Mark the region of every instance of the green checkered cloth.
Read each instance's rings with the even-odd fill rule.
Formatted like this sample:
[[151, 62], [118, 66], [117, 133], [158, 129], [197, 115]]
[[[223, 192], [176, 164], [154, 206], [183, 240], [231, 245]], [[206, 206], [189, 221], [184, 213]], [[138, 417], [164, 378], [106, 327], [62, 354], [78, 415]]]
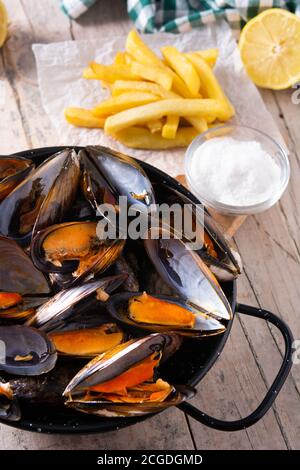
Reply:
[[[200, 0], [128, 0], [127, 2], [129, 15], [138, 30], [145, 33], [151, 33], [159, 31], [164, 32], [185, 32], [202, 25], [214, 22], [219, 18], [225, 18], [228, 22], [237, 37], [243, 25], [250, 19], [266, 9], [275, 7], [278, 8], [285, 8], [299, 15], [300, 17], [300, 0], [285, 1], [281, 0], [218, 0], [212, 1], [208, 0], [204, 1]], [[60, 0], [62, 10], [70, 17], [74, 19], [77, 18], [85, 12], [97, 1], [103, 0]], [[113, 0], [110, 5], [113, 9]]]
[[213, 1], [187, 0], [162, 0], [158, 1], [146, 0], [128, 0], [128, 11], [129, 15], [134, 22], [138, 30], [147, 33], [152, 33], [157, 31], [164, 32], [175, 32], [173, 33], [185, 32], [195, 28], [198, 28], [205, 24], [210, 24], [220, 18], [227, 20], [231, 27], [235, 36], [237, 37], [241, 29], [247, 21], [266, 9], [275, 7], [288, 9], [296, 14], [300, 15], [300, 1], [264, 0], [217, 0]]

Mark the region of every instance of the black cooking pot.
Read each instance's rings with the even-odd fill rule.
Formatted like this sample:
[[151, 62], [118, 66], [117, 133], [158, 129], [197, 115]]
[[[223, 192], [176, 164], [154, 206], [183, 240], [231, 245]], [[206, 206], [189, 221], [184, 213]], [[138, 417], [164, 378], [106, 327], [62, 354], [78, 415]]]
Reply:
[[[168, 368], [163, 373], [164, 378], [172, 383], [179, 383], [194, 387], [199, 383], [211, 368], [221, 353], [230, 333], [236, 312], [246, 315], [259, 318], [274, 324], [280, 331], [285, 341], [285, 351], [282, 364], [278, 374], [263, 400], [256, 410], [246, 417], [235, 421], [225, 421], [216, 419], [208, 415], [189, 403], [182, 403], [178, 408], [200, 422], [212, 428], [225, 431], [235, 431], [244, 429], [252, 425], [262, 418], [272, 405], [284, 383], [291, 368], [292, 363], [291, 359], [293, 338], [289, 327], [278, 317], [272, 313], [264, 310], [237, 303], [236, 298], [236, 281], [223, 283], [222, 287], [231, 305], [233, 313], [233, 318], [229, 323], [224, 334], [207, 338], [203, 340], [195, 339], [185, 340], [182, 347], [168, 363]], [[106, 432], [129, 426], [149, 418], [151, 415], [135, 418], [102, 418], [80, 413], [67, 408], [59, 409], [44, 405], [30, 404], [22, 404], [22, 418], [19, 422], [5, 423], [20, 429], [49, 433], [95, 433]], [[171, 177], [147, 163], [139, 162], [147, 173], [151, 181], [164, 183], [180, 191], [196, 203], [200, 203], [188, 190]], [[33, 159], [37, 165], [55, 153], [63, 149], [65, 147], [50, 147], [21, 152], [17, 155]]]

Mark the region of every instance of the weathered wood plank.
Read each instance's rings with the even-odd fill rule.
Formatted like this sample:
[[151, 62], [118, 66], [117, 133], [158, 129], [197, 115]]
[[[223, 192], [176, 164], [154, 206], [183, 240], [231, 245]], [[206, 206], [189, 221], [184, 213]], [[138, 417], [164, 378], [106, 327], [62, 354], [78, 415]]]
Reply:
[[52, 435], [36, 434], [18, 430], [2, 425], [0, 427], [0, 449], [5, 450], [19, 449], [20, 450], [35, 449], [80, 450], [119, 450], [168, 449], [189, 450], [194, 449], [193, 444], [183, 413], [178, 410], [169, 410], [164, 413], [152, 418], [148, 421], [122, 430], [105, 434], [85, 435]]

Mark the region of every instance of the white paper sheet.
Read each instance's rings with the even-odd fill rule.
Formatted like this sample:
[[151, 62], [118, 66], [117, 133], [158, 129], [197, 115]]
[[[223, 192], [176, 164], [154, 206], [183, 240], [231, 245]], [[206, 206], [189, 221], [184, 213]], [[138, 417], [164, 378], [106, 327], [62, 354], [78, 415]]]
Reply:
[[[96, 40], [73, 41], [45, 44], [34, 44], [33, 49], [36, 60], [39, 84], [43, 105], [59, 137], [59, 144], [70, 145], [80, 145], [95, 144], [106, 145], [146, 161], [158, 167], [173, 176], [183, 173], [184, 148], [165, 151], [152, 151], [129, 149], [104, 134], [103, 130], [76, 128], [70, 125], [64, 120], [63, 109], [69, 106], [92, 107], [109, 95], [109, 92], [102, 90], [98, 81], [88, 80], [81, 78], [83, 69], [93, 60], [109, 64], [117, 51], [125, 49], [125, 36], [115, 37], [103, 37], [99, 36]], [[231, 34], [229, 26], [225, 22], [221, 22], [217, 25], [213, 24], [190, 32], [178, 35], [170, 34], [157, 34], [144, 36], [145, 41], [158, 53], [161, 46], [171, 44], [181, 51], [188, 51], [216, 47], [220, 48], [220, 56], [215, 68], [215, 72], [225, 91], [235, 107], [236, 111], [235, 123], [246, 124], [264, 131], [284, 145], [283, 140], [271, 115], [267, 110], [259, 92], [247, 76], [242, 65], [236, 43]]]

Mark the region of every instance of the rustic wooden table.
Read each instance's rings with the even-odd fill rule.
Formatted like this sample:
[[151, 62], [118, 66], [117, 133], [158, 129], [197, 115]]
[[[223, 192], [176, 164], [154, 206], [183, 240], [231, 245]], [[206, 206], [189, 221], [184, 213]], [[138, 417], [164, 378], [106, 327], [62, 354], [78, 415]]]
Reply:
[[[32, 43], [45, 43], [64, 40], [98, 38], [99, 43], [106, 33], [125, 33], [131, 25], [128, 19], [124, 0], [101, 0], [78, 22], [68, 20], [59, 9], [57, 0], [5, 0], [11, 22], [10, 27], [10, 37], [0, 53], [0, 153], [4, 154], [30, 148], [60, 144], [41, 105], [37, 83], [34, 58], [31, 49]], [[238, 298], [240, 302], [261, 306], [278, 314], [288, 322], [296, 338], [300, 338], [300, 283], [300, 106], [292, 103], [292, 90], [275, 93], [263, 91], [263, 96], [289, 146], [292, 175], [290, 185], [280, 203], [263, 215], [248, 218], [237, 234], [236, 241], [244, 262], [245, 270], [238, 282]], [[207, 429], [175, 408], [145, 422], [127, 429], [105, 435], [83, 436], [59, 436], [32, 434], [0, 425], [0, 449], [217, 449], [300, 449], [300, 365], [294, 365], [292, 372], [272, 409], [258, 424], [246, 430], [235, 433], [224, 433]], [[264, 322], [237, 316], [230, 338], [220, 360], [199, 386], [199, 392], [195, 402], [205, 411], [223, 419], [237, 419], [249, 413], [259, 402], [272, 382], [282, 359], [282, 342], [275, 330]]]

